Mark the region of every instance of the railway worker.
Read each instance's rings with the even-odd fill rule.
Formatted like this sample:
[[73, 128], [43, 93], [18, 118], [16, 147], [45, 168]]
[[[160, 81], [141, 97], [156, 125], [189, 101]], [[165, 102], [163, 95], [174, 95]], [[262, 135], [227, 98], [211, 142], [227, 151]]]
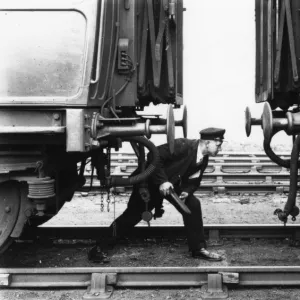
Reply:
[[[213, 261], [219, 261], [224, 258], [216, 253], [208, 251], [205, 239], [203, 225], [201, 205], [199, 200], [194, 195], [194, 193], [200, 185], [204, 171], [208, 164], [209, 156], [216, 156], [221, 149], [225, 133], [225, 129], [215, 128], [207, 128], [200, 131], [200, 139], [193, 140], [184, 138], [176, 139], [175, 141], [174, 154], [170, 153], [168, 144], [158, 146], [160, 157], [159, 164], [148, 180], [148, 185], [150, 196], [150, 200], [148, 203], [148, 210], [150, 211], [155, 208], [154, 218], [163, 216], [164, 211], [162, 207], [164, 197], [169, 201], [178, 209], [170, 197], [170, 194], [173, 188], [191, 212], [191, 214], [182, 213], [184, 225], [187, 233], [187, 241], [192, 257]], [[134, 226], [140, 222], [142, 218], [142, 214], [145, 210], [145, 202], [143, 201], [139, 192], [139, 187], [134, 186], [127, 208], [110, 226], [111, 230], [115, 230], [117, 238], [125, 236]], [[99, 257], [104, 257], [100, 247], [95, 246], [90, 250], [89, 259], [93, 261], [100, 261]]]

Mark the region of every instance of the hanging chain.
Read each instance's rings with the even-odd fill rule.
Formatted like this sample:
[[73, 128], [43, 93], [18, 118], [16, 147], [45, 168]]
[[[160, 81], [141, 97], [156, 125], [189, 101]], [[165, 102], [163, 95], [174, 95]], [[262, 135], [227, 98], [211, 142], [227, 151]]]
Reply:
[[110, 190], [108, 187], [107, 192], [107, 200], [106, 198], [107, 204], [107, 212], [110, 212]]
[[113, 220], [114, 218], [113, 225], [113, 237], [116, 237], [117, 235], [117, 228], [115, 220], [116, 218], [115, 219], [116, 213], [116, 194], [117, 193], [113, 192], [113, 205], [114, 203], [113, 209], [114, 207], [113, 216]]
[[104, 210], [104, 193], [106, 190], [107, 196], [106, 200], [107, 204], [107, 212], [111, 211], [110, 210], [110, 186], [110, 181], [111, 177], [110, 173], [111, 155], [110, 148], [107, 148], [106, 151], [106, 162], [104, 166], [105, 180], [106, 181], [101, 182], [100, 192], [101, 196], [100, 209], [102, 213]]
[[102, 213], [104, 210], [104, 199], [102, 187], [100, 192], [101, 194], [101, 198], [100, 209]]
[[[111, 150], [108, 146], [107, 151], [107, 165], [106, 170], [105, 174], [106, 172], [106, 176], [109, 180], [110, 179], [111, 173], [110, 174], [111, 168]], [[107, 212], [111, 211], [110, 210], [110, 188], [112, 187], [108, 186], [107, 187]], [[110, 183], [110, 180], [109, 181]]]

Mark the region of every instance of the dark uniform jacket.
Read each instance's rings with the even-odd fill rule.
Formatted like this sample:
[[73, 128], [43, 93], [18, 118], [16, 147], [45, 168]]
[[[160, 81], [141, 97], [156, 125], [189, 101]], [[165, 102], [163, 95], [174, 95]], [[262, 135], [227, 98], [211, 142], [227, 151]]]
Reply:
[[[158, 146], [160, 157], [158, 165], [156, 169], [150, 177], [149, 182], [152, 185], [158, 186], [165, 182], [169, 181], [175, 186], [180, 186], [180, 191], [186, 192], [190, 195], [193, 194], [200, 185], [205, 168], [206, 169], [208, 162], [208, 156], [204, 156], [203, 160], [199, 163], [196, 163], [199, 140], [194, 140], [183, 138], [175, 140], [174, 154], [170, 154], [169, 146], [166, 144]], [[190, 176], [200, 170], [199, 177], [189, 179]]]

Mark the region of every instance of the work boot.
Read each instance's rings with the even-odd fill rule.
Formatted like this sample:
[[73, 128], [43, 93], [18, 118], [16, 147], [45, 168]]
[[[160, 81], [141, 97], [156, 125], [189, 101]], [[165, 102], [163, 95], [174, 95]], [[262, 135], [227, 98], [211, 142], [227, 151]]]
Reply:
[[222, 261], [223, 259], [223, 257], [218, 254], [213, 252], [209, 252], [207, 249], [203, 248], [202, 248], [198, 250], [192, 250], [192, 257], [194, 258], [198, 258], [210, 261]]

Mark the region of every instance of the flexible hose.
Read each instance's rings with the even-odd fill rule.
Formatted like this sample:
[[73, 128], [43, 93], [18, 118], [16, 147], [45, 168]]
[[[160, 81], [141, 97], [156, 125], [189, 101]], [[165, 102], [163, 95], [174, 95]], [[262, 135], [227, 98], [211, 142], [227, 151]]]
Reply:
[[287, 219], [290, 214], [292, 217], [293, 222], [297, 219], [295, 218], [299, 213], [299, 209], [296, 205], [297, 188], [298, 178], [298, 160], [300, 149], [300, 135], [298, 135], [293, 145], [292, 154], [291, 152], [290, 175], [290, 182], [288, 199], [284, 207], [283, 211], [280, 209], [276, 209], [274, 213], [274, 214], [278, 216], [279, 219], [285, 223], [287, 222]]
[[294, 143], [291, 155], [290, 174], [290, 183], [288, 199], [286, 203], [284, 209], [284, 211], [288, 216], [294, 207], [296, 202], [297, 189], [298, 169], [298, 160], [300, 149], [300, 135], [298, 135]]
[[[270, 146], [272, 137], [269, 141], [266, 140], [265, 139], [263, 144], [265, 152], [270, 159], [274, 162], [280, 166], [281, 166], [288, 169], [290, 168], [291, 160], [289, 159], [282, 159], [274, 153]], [[300, 160], [299, 162], [297, 157], [297, 168], [300, 168]], [[292, 141], [295, 142], [295, 141], [296, 140]]]
[[147, 148], [153, 155], [153, 159], [152, 160], [149, 164], [144, 172], [128, 178], [121, 178], [113, 177], [111, 183], [112, 186], [128, 186], [137, 184], [142, 182], [146, 180], [153, 172], [157, 166], [159, 159], [159, 154], [158, 150], [154, 144], [146, 138], [142, 137], [134, 136], [136, 137], [127, 137], [122, 140], [132, 142], [137, 142], [141, 144]]
[[[284, 167], [285, 168], [290, 168], [290, 164], [291, 160], [286, 160], [282, 159], [275, 154], [271, 148], [270, 143], [271, 145], [271, 140], [269, 141], [264, 140], [263, 147], [264, 145], [264, 150], [268, 157], [274, 162], [280, 166]], [[297, 164], [296, 165], [297, 167]]]

